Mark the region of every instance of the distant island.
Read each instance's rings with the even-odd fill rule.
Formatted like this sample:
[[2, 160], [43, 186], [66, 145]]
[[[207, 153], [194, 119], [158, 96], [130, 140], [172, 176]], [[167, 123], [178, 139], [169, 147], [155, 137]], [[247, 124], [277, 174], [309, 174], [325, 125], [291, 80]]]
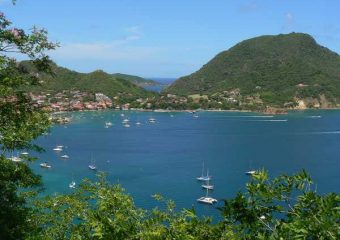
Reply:
[[[141, 109], [192, 110], [196, 109], [215, 110], [240, 110], [259, 111], [272, 114], [285, 112], [290, 109], [305, 109], [310, 108], [323, 109], [340, 107], [340, 56], [326, 48], [319, 45], [310, 35], [299, 33], [291, 33], [272, 36], [262, 36], [243, 41], [226, 51], [220, 53], [195, 73], [178, 79], [159, 93], [146, 90], [145, 87], [160, 84], [152, 80], [120, 73], [110, 74], [100, 70], [89, 73], [80, 73], [52, 64], [53, 76], [43, 75], [39, 86], [28, 89], [37, 103], [52, 110], [76, 110], [109, 108], [122, 109]], [[20, 63], [30, 71], [34, 71], [30, 66], [29, 61]]]

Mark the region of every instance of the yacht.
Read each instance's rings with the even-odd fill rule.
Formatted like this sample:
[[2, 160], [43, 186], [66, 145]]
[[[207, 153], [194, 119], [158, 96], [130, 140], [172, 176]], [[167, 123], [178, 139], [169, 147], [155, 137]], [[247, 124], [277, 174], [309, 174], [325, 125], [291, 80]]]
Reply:
[[96, 170], [96, 166], [93, 164], [91, 164], [88, 166], [90, 170]]
[[69, 188], [73, 188], [74, 189], [76, 185], [75, 181], [73, 181], [69, 184]]
[[198, 202], [208, 204], [213, 204], [218, 202], [217, 199], [215, 199], [211, 197], [208, 196], [208, 192], [209, 190], [207, 189], [206, 195], [205, 197], [201, 197], [198, 199], [197, 200]]
[[14, 162], [20, 162], [23, 160], [19, 157], [17, 156], [13, 156], [8, 159]]
[[105, 128], [108, 128], [112, 126], [113, 125], [112, 122], [105, 122]]
[[208, 175], [204, 176], [204, 163], [203, 161], [202, 170], [201, 176], [196, 178], [198, 181], [209, 181], [211, 180], [211, 176], [209, 176], [209, 172], [207, 169], [207, 174]]
[[53, 151], [60, 152], [64, 149], [63, 148], [59, 146], [55, 146], [57, 147], [53, 148]]
[[124, 119], [123, 119], [122, 123], [125, 124], [123, 123], [128, 123], [129, 121], [130, 120], [126, 118]]
[[66, 154], [59, 157], [66, 159], [69, 159], [69, 156]]
[[206, 183], [201, 185], [202, 187], [202, 188], [210, 190], [213, 190], [214, 189], [214, 185], [211, 185], [209, 181], [209, 179]]
[[39, 165], [43, 168], [51, 168], [51, 165], [50, 165], [46, 162], [42, 163]]
[[150, 118], [149, 119], [150, 124], [151, 123], [155, 123], [156, 121], [156, 119], [152, 117]]
[[256, 174], [256, 170], [251, 170], [244, 173], [247, 175], [252, 175]]

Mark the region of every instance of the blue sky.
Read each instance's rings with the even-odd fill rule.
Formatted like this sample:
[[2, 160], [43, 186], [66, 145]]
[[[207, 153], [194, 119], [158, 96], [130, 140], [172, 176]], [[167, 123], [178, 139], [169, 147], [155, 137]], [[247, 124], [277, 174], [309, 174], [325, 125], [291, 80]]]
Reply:
[[148, 77], [177, 77], [189, 74], [197, 70], [218, 53], [231, 47], [240, 41], [260, 35], [269, 35], [293, 32], [303, 32], [311, 34], [319, 43], [340, 54], [340, 1], [334, 0], [249, 0], [239, 1], [217, 0], [99, 0], [17, 0], [17, 4], [13, 6], [10, 0], [0, 0], [0, 9], [16, 26], [28, 29], [34, 25], [48, 29], [51, 40], [60, 42], [61, 47], [49, 55], [60, 65], [81, 72], [89, 72], [100, 68], [111, 73], [119, 72]]

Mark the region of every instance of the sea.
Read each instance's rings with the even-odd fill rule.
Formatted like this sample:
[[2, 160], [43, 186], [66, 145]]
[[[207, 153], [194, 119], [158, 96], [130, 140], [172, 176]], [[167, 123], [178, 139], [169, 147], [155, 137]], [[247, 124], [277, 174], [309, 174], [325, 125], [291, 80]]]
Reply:
[[[340, 110], [335, 110], [290, 112], [286, 115], [264, 115], [251, 112], [215, 112], [201, 111], [194, 114], [187, 112], [160, 112], [116, 111], [77, 112], [65, 114], [73, 119], [70, 124], [53, 126], [48, 134], [41, 137], [35, 141], [46, 150], [40, 154], [31, 152], [31, 156], [36, 156], [40, 159], [32, 164], [33, 171], [42, 176], [45, 188], [45, 194], [66, 193], [73, 191], [68, 185], [73, 179], [78, 185], [84, 177], [96, 180], [96, 173], [88, 168], [89, 164], [94, 163], [98, 170], [106, 173], [108, 181], [114, 184], [120, 184], [133, 198], [138, 207], [149, 209], [161, 205], [151, 197], [155, 194], [160, 194], [164, 197], [175, 201], [178, 210], [194, 207], [198, 214], [218, 218], [219, 214], [217, 207], [222, 205], [222, 200], [233, 198], [238, 191], [244, 191], [249, 178], [244, 172], [255, 169], [265, 168], [271, 177], [283, 174], [293, 174], [305, 169], [310, 173], [315, 183], [313, 187], [318, 193], [340, 192]], [[211, 206], [198, 203], [197, 198], [207, 195], [196, 178], [200, 176], [204, 165], [204, 175], [208, 171], [215, 189], [208, 194], [220, 201], [217, 205]], [[39, 164], [46, 161], [51, 165], [50, 169], [41, 168]], [[63, 151], [59, 153], [52, 150], [57, 145], [63, 145]], [[124, 127], [122, 120], [128, 118], [130, 127]], [[156, 123], [150, 123], [148, 118], [156, 118]], [[113, 126], [106, 128], [105, 122], [111, 122]], [[60, 157], [64, 154], [70, 155], [68, 160]]]

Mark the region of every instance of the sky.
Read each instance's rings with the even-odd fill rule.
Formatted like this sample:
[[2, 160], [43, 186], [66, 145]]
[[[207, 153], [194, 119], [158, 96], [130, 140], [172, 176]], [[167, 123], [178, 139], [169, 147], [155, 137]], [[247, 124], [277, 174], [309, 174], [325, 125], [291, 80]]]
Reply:
[[18, 0], [14, 7], [9, 0], [0, 0], [0, 10], [13, 22], [14, 26], [29, 30], [33, 25], [48, 29], [50, 41], [60, 42], [60, 48], [48, 54], [57, 64], [80, 72], [89, 72], [100, 69], [113, 74], [117, 72], [147, 77], [175, 78], [193, 73], [199, 69], [218, 53], [231, 47], [239, 42], [256, 36], [295, 32], [303, 32], [312, 35], [318, 43], [340, 54], [340, 1], [336, 0], [226, 0], [77, 0]]

